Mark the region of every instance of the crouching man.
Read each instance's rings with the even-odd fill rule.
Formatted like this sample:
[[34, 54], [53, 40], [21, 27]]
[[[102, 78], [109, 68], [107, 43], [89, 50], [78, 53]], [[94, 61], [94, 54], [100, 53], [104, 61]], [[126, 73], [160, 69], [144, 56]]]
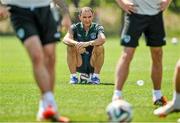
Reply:
[[93, 10], [89, 7], [82, 7], [79, 12], [79, 16], [80, 22], [73, 24], [65, 36], [63, 40], [63, 41], [67, 46], [67, 61], [71, 75], [70, 76], [70, 83], [73, 84], [77, 84], [79, 80], [78, 79], [77, 72], [81, 73], [80, 77], [81, 79], [81, 76], [86, 76], [90, 77], [88, 82], [92, 84], [98, 84], [100, 83], [100, 79], [99, 75], [103, 64], [104, 62], [104, 49], [103, 45], [105, 42], [104, 28], [96, 23], [92, 22], [94, 14]]

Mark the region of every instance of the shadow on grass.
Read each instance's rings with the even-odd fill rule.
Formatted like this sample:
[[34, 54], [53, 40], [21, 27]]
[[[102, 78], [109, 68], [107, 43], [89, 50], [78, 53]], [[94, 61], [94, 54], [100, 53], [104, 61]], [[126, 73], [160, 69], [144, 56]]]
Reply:
[[106, 82], [108, 83], [100, 83], [100, 85], [114, 85], [114, 83], [110, 83]]
[[79, 83], [75, 85], [88, 85], [92, 86], [105, 85], [111, 85], [111, 86], [115, 84], [113, 83], [109, 83], [111, 82], [107, 83], [109, 82], [105, 83], [95, 84], [83, 83]]

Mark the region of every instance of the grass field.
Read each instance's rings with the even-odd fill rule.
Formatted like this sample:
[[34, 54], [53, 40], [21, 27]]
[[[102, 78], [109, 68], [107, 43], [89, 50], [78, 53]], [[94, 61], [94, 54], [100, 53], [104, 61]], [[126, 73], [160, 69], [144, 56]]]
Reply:
[[[105, 63], [102, 70], [101, 77], [101, 81], [102, 81], [100, 85], [84, 85], [80, 84], [74, 86], [69, 84], [69, 73], [68, 68], [66, 62], [66, 47], [62, 43], [58, 44], [57, 53], [57, 64], [56, 68], [57, 72], [56, 77], [56, 82], [55, 95], [61, 114], [69, 117], [73, 121], [90, 121], [88, 122], [97, 121], [95, 122], [107, 121], [107, 116], [105, 110], [106, 106], [110, 103], [114, 87], [114, 72], [117, 61], [121, 53], [122, 47], [119, 46], [119, 38], [108, 38], [105, 47]], [[31, 64], [29, 59], [22, 45], [16, 37], [0, 37], [0, 122], [6, 121], [13, 122], [22, 122], [35, 121], [36, 113], [38, 109], [39, 91], [33, 78]], [[150, 66], [151, 62], [150, 57], [149, 48], [147, 48], [142, 39], [138, 48], [131, 65], [131, 70], [127, 81], [124, 87], [123, 93], [126, 100], [130, 102], [133, 106], [133, 122], [152, 122], [156, 121], [161, 122], [176, 122], [179, 117], [180, 119], [180, 113], [172, 114], [165, 118], [159, 118], [153, 115], [154, 107], [152, 103], [152, 85], [150, 77]], [[173, 88], [172, 83], [172, 79], [174, 68], [176, 62], [180, 56], [180, 42], [177, 46], [170, 43], [170, 37], [164, 50], [164, 69], [162, 90], [164, 94], [170, 99], [172, 98], [172, 92]], [[145, 81], [144, 86], [140, 86], [136, 85], [136, 81], [141, 79]]]

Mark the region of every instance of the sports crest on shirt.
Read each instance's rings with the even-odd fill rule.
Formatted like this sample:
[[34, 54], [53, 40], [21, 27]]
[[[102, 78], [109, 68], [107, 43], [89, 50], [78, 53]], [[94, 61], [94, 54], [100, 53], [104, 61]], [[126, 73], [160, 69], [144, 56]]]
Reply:
[[92, 33], [91, 32], [90, 37], [92, 40], [96, 39], [96, 33]]

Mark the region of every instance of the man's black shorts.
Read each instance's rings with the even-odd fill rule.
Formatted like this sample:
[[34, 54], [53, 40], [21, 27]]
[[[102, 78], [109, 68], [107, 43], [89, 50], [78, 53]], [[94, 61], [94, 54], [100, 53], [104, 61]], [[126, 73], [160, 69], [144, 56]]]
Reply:
[[94, 68], [91, 66], [90, 61], [92, 54], [90, 53], [83, 53], [82, 55], [81, 53], [82, 61], [82, 65], [79, 67], [77, 67], [77, 71], [80, 73], [86, 73], [87, 74], [94, 73]]
[[57, 30], [57, 24], [54, 19], [52, 15], [52, 13], [49, 6], [44, 7], [32, 8], [22, 8], [15, 6], [10, 6], [11, 8], [10, 13], [11, 11], [11, 21], [14, 29], [16, 33], [18, 38], [23, 42], [28, 38], [31, 36], [36, 35], [38, 35], [40, 38], [42, 45], [43, 45], [54, 42], [59, 41], [60, 35], [60, 34]]
[[146, 41], [146, 44], [147, 46], [156, 47], [162, 46], [166, 44], [165, 37], [165, 33], [163, 19], [162, 12], [161, 12], [156, 15], [152, 15], [152, 16], [147, 15], [131, 14], [126, 14], [125, 17], [125, 21], [124, 26], [121, 37], [121, 45], [128, 47], [137, 47], [139, 43], [138, 42], [139, 39], [142, 34], [143, 33], [144, 33]]

